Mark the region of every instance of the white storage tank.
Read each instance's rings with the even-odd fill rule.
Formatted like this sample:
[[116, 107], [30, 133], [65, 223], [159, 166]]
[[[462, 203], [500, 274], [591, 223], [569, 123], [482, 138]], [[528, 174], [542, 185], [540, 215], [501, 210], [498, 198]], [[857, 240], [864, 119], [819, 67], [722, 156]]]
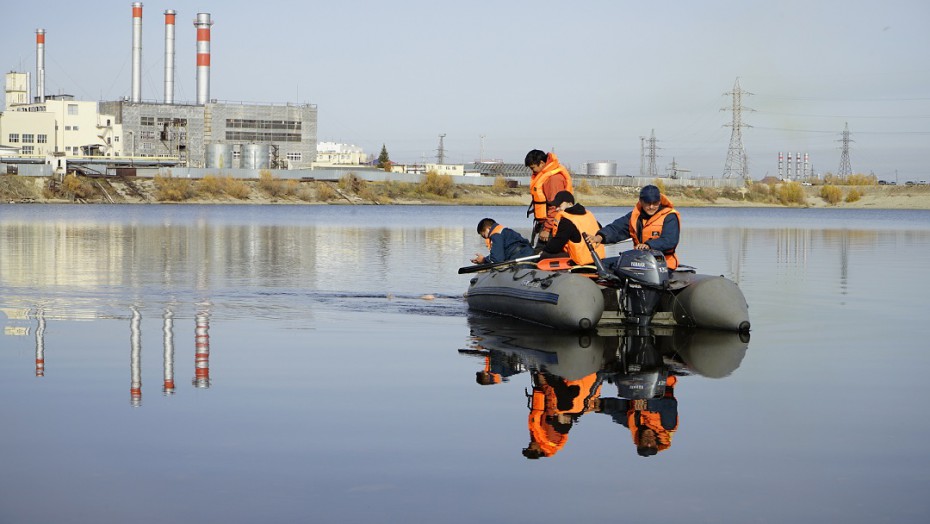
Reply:
[[229, 144], [221, 143], [209, 143], [205, 149], [205, 168], [229, 169], [233, 167], [232, 164], [233, 153], [232, 148]]
[[586, 174], [590, 176], [617, 176], [617, 162], [611, 161], [598, 161], [596, 162], [590, 162], [586, 164]]
[[241, 146], [240, 167], [246, 169], [266, 169], [270, 168], [270, 146], [266, 144], [244, 144]]

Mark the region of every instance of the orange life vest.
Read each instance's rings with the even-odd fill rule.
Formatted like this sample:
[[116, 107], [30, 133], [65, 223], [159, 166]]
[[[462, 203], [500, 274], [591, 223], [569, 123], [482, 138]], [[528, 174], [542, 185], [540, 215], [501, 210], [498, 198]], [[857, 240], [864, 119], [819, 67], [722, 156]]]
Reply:
[[640, 428], [645, 427], [653, 430], [656, 434], [658, 451], [663, 451], [669, 448], [671, 444], [673, 434], [677, 429], [677, 423], [674, 428], [668, 429], [664, 428], [661, 422], [661, 416], [659, 413], [650, 411], [640, 411], [630, 410], [628, 413], [628, 426], [631, 432], [634, 444], [639, 446], [638, 437]]
[[504, 229], [504, 225], [498, 224], [489, 232], [488, 238], [485, 239], [487, 247], [490, 251], [492, 245], [491, 236], [498, 234]]
[[[578, 230], [582, 235], [586, 233], [590, 238], [597, 234], [599, 227], [596, 219], [591, 212], [586, 210], [585, 215], [576, 215], [564, 212], [561, 213], [561, 219], [566, 219], [573, 223]], [[570, 240], [565, 244], [564, 249], [569, 255], [572, 260], [578, 265], [588, 265], [593, 264], [593, 258], [582, 236], [582, 238], [577, 242]], [[604, 245], [600, 244], [595, 249], [599, 258], [603, 259], [606, 255]]]
[[548, 199], [544, 192], [544, 186], [548, 179], [559, 174], [566, 179], [566, 190], [573, 193], [572, 181], [570, 173], [559, 162], [554, 153], [549, 153], [546, 163], [541, 171], [532, 175], [530, 184], [531, 204], [535, 220], [541, 222], [546, 221], [548, 214], [548, 204], [555, 195], [550, 195]]
[[545, 417], [547, 413], [546, 406], [545, 394], [541, 391], [534, 389], [528, 421], [528, 428], [530, 432], [531, 440], [537, 444], [544, 456], [552, 456], [564, 446], [568, 438], [568, 434], [562, 434], [557, 431], [549, 424], [545, 422]]
[[[661, 237], [665, 218], [672, 213], [676, 215], [680, 224], [680, 215], [671, 202], [663, 193], [660, 197], [660, 210], [650, 217], [644, 219], [642, 230], [642, 238], [640, 238], [637, 229], [637, 225], [639, 218], [643, 213], [641, 203], [637, 203], [631, 214], [629, 226], [629, 233], [635, 245], [641, 244], [648, 240]], [[667, 266], [669, 270], [673, 270], [678, 267], [678, 260], [674, 248], [664, 251]]]

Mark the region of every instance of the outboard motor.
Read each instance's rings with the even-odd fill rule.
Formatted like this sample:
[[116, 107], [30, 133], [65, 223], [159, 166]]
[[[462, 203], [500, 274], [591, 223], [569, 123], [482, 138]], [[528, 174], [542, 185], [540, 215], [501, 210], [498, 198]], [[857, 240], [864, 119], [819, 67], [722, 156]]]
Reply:
[[669, 275], [664, 256], [660, 251], [652, 250], [639, 250], [633, 249], [620, 254], [612, 269], [614, 275], [620, 278], [623, 283], [624, 306], [626, 315], [630, 322], [642, 326], [648, 326], [660, 300], [668, 285]]

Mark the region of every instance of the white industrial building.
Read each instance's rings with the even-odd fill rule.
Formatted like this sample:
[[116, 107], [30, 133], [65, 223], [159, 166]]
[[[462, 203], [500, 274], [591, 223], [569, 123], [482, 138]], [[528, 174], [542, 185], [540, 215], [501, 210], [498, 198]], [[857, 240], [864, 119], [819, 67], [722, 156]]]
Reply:
[[174, 101], [174, 38], [176, 10], [165, 10], [165, 65], [164, 96], [161, 102], [143, 101], [141, 94], [141, 54], [142, 2], [134, 2], [132, 6], [132, 75], [131, 96], [121, 100], [100, 102], [75, 100], [67, 95], [45, 96], [45, 30], [36, 30], [36, 96], [29, 95], [30, 82], [28, 73], [13, 72], [6, 74], [5, 111], [0, 116], [0, 146], [18, 147], [23, 160], [50, 155], [85, 158], [110, 165], [152, 163], [193, 167], [309, 169], [316, 158], [317, 108], [311, 104], [268, 104], [218, 101], [210, 98], [210, 34], [213, 23], [208, 13], [197, 13], [194, 25], [197, 32], [196, 65], [196, 103], [179, 103]]

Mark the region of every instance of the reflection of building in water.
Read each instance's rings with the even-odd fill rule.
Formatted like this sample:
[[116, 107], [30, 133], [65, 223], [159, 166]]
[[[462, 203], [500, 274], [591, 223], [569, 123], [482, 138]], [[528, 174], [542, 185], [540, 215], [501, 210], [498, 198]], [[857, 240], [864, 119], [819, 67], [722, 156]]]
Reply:
[[44, 349], [44, 337], [46, 325], [45, 322], [44, 310], [40, 307], [36, 313], [37, 319], [36, 340], [35, 363], [35, 373], [38, 378], [44, 376], [45, 368]]
[[195, 375], [192, 381], [193, 385], [199, 388], [210, 388], [209, 363], [209, 303], [204, 303], [199, 311], [195, 315], [196, 326], [195, 327]]
[[141, 365], [141, 314], [135, 305], [131, 307], [132, 314], [130, 323], [131, 339], [130, 365], [131, 373], [131, 384], [130, 388], [131, 404], [134, 408], [141, 405], [142, 396]]
[[173, 313], [170, 309], [166, 308], [163, 315], [163, 332], [164, 338], [163, 361], [163, 395], [172, 395], [175, 393], [174, 372], [174, 356], [173, 333]]

